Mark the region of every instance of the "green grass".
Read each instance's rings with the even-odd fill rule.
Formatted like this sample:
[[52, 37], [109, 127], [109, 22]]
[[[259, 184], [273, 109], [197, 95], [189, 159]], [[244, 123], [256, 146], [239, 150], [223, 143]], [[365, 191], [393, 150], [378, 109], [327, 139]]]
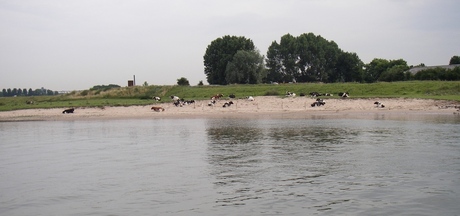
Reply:
[[[407, 82], [383, 82], [367, 84], [359, 83], [335, 83], [331, 84], [315, 83], [282, 84], [276, 85], [267, 84], [251, 85], [202, 86], [152, 86], [142, 87], [140, 86], [119, 88], [106, 91], [95, 90], [95, 91], [86, 90], [82, 92], [73, 92], [69, 94], [54, 96], [18, 97], [0, 97], [0, 111], [5, 111], [22, 109], [51, 108], [84, 107], [122, 106], [139, 105], [149, 105], [155, 103], [152, 99], [153, 96], [158, 96], [163, 98], [161, 103], [170, 102], [169, 95], [175, 95], [188, 100], [205, 100], [216, 94], [223, 94], [227, 96], [231, 94], [235, 94], [237, 98], [243, 98], [247, 96], [264, 96], [269, 95], [283, 97], [287, 91], [294, 92], [298, 95], [301, 93], [308, 94], [314, 91], [322, 93], [330, 93], [337, 97], [337, 93], [342, 92], [349, 92], [351, 98], [411, 98], [434, 99], [460, 101], [460, 81], [409, 81]], [[26, 101], [34, 101], [34, 104], [27, 104]]]

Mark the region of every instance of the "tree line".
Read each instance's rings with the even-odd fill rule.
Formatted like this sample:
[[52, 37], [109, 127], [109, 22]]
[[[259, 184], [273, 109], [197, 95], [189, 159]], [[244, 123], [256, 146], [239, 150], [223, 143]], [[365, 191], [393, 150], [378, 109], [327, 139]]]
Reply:
[[3, 89], [0, 96], [3, 97], [25, 96], [31, 96], [50, 95], [56, 95], [60, 94], [56, 91], [49, 90], [42, 87], [43, 88], [32, 90], [32, 88], [26, 89], [28, 88], [22, 88], [24, 89], [18, 88], [12, 88], [14, 89], [9, 88], [7, 89]]
[[[279, 42], [273, 41], [269, 47], [266, 56], [261, 55], [254, 45], [253, 40], [240, 36], [225, 36], [216, 39], [209, 44], [203, 57], [204, 61], [204, 70], [208, 83], [220, 85], [233, 84], [244, 84], [298, 82], [323, 82], [327, 83], [340, 82], [364, 82], [369, 83], [381, 81], [430, 80], [460, 80], [460, 68], [449, 69], [439, 68], [420, 71], [414, 74], [409, 72], [409, 68], [425, 65], [409, 66], [404, 59], [390, 60], [376, 58], [366, 65], [356, 53], [343, 51], [334, 41], [330, 41], [320, 36], [309, 32], [296, 37], [289, 34], [283, 35]], [[460, 56], [453, 56], [448, 64], [460, 64]]]

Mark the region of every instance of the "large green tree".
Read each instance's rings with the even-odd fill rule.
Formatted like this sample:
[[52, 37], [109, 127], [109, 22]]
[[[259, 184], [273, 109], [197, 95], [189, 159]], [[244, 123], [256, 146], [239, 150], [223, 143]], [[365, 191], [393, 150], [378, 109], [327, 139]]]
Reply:
[[260, 55], [258, 51], [251, 51], [239, 50], [234, 56], [232, 61], [227, 64], [226, 72], [226, 82], [230, 84], [236, 83], [239, 84], [257, 84], [262, 82], [266, 75], [265, 74], [264, 57]]
[[360, 60], [357, 54], [355, 53], [342, 52], [339, 55], [336, 66], [336, 73], [330, 74], [329, 79], [330, 82], [363, 82], [364, 79], [363, 70], [364, 63]]
[[[267, 66], [268, 74], [267, 81], [286, 82], [296, 81], [299, 82], [333, 82], [347, 80], [352, 80], [361, 81], [360, 75], [362, 70], [362, 63], [359, 59], [356, 54], [348, 54], [343, 52], [334, 41], [329, 41], [319, 35], [317, 36], [312, 33], [306, 33], [297, 37], [287, 34], [282, 36], [279, 45], [275, 40], [270, 46], [267, 53]], [[347, 58], [352, 61], [345, 62]], [[346, 70], [358, 70], [356, 71], [344, 71]], [[339, 61], [341, 56], [343, 61]]]
[[234, 56], [237, 52], [241, 50], [248, 51], [255, 51], [255, 47], [253, 41], [241, 36], [228, 36], [228, 35], [221, 38], [218, 38], [210, 43], [207, 48], [204, 57], [204, 72], [207, 78], [208, 84], [215, 84], [226, 85], [227, 83], [226, 76], [227, 64], [232, 61]]

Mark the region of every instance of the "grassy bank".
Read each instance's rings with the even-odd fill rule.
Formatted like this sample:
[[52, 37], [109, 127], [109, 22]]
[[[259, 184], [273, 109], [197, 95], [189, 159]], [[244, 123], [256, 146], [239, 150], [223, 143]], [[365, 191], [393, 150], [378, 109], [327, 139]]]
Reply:
[[[124, 87], [105, 91], [95, 90], [75, 91], [68, 94], [56, 96], [14, 97], [0, 98], [0, 111], [16, 110], [21, 109], [80, 107], [128, 106], [133, 105], [147, 105], [155, 103], [170, 103], [169, 95], [176, 95], [187, 100], [205, 100], [216, 94], [223, 94], [227, 96], [234, 93], [238, 99], [248, 96], [278, 96], [283, 97], [286, 91], [295, 92], [298, 96], [302, 93], [307, 94], [314, 91], [322, 93], [330, 93], [337, 97], [337, 93], [342, 92], [349, 92], [351, 98], [376, 98], [380, 97], [436, 99], [460, 101], [460, 81], [412, 81], [410, 82], [398, 82], [386, 83], [386, 82], [366, 84], [360, 83], [335, 83], [331, 84], [315, 83], [282, 84], [274, 85], [270, 84], [250, 85], [204, 86], [146, 86]], [[162, 98], [162, 102], [153, 102], [152, 96], [158, 96]]]

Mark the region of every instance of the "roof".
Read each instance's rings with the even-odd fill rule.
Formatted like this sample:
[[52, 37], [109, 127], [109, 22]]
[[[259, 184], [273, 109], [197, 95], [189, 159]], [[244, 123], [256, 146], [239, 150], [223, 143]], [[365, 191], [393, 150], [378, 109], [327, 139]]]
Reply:
[[454, 64], [452, 65], [444, 65], [432, 66], [416, 67], [409, 69], [408, 71], [412, 73], [412, 74], [416, 74], [417, 72], [429, 69], [441, 68], [448, 69], [453, 69], [457, 67], [460, 67], [460, 64]]

